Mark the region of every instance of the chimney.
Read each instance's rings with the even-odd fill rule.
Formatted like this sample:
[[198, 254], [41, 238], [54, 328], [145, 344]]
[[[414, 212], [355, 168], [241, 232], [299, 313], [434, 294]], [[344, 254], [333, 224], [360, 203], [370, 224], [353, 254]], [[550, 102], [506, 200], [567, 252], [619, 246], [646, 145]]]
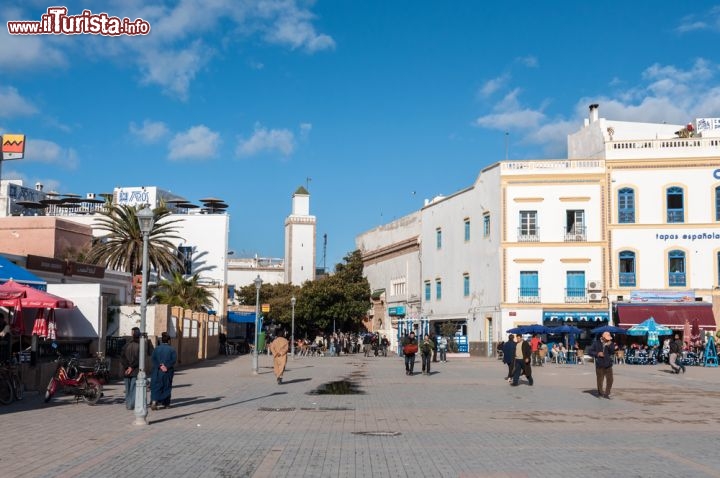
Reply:
[[35, 186], [35, 190], [38, 191], [42, 191], [43, 189], [43, 184], [39, 182], [36, 182]]
[[590, 123], [595, 123], [598, 119], [598, 112], [599, 104], [591, 104], [589, 107], [589, 119]]

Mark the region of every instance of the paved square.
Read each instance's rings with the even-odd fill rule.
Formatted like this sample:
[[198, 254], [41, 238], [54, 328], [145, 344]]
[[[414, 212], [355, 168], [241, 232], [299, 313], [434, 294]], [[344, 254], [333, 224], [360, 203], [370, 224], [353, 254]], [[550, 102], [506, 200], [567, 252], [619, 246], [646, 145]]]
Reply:
[[[645, 477], [659, 476], [692, 477], [720, 476], [720, 368], [689, 367], [686, 374], [670, 374], [667, 366], [616, 365], [613, 401], [594, 397], [595, 379], [593, 364], [534, 367], [535, 386], [510, 387], [503, 379], [507, 369], [499, 360], [484, 358], [449, 358], [448, 363], [433, 363], [432, 376], [420, 375], [419, 356], [413, 377], [405, 376], [402, 358], [366, 358], [359, 356], [297, 358], [289, 361], [283, 385], [276, 385], [269, 356], [260, 356], [260, 375], [252, 376], [250, 356], [225, 357], [176, 372], [172, 409], [149, 412], [150, 426], [133, 426], [133, 413], [124, 410], [121, 381], [108, 385], [103, 398], [94, 408], [63, 395], [45, 405], [39, 393], [29, 393], [23, 401], [0, 408], [4, 440], [0, 446], [0, 477], [279, 477], [533, 477], [588, 476]], [[357, 384], [362, 394], [311, 394], [325, 383], [342, 380]]]

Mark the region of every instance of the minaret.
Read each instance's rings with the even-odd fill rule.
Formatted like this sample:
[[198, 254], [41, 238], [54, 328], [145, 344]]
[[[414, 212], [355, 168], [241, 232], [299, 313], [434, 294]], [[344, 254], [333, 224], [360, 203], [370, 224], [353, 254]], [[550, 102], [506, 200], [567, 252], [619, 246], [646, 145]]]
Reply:
[[306, 281], [315, 279], [316, 247], [316, 217], [309, 214], [309, 206], [310, 196], [308, 190], [301, 186], [295, 192], [292, 197], [292, 213], [285, 220], [285, 258], [284, 263], [285, 283], [296, 285], [301, 285]]

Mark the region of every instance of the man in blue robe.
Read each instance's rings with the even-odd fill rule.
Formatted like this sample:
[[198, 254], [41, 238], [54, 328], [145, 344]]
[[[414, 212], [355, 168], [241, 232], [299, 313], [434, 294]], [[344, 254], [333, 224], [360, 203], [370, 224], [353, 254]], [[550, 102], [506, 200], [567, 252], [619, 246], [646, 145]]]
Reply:
[[170, 407], [172, 384], [174, 373], [174, 369], [177, 359], [177, 354], [170, 344], [170, 336], [164, 331], [161, 336], [161, 343], [154, 350], [152, 356], [151, 387], [151, 410], [157, 410], [159, 404], [166, 408]]

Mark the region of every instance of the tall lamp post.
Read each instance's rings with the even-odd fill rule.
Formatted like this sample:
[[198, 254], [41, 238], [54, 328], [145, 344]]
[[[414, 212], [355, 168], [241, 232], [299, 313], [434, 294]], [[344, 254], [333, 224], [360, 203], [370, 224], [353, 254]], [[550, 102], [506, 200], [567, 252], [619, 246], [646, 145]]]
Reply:
[[260, 306], [259, 299], [260, 291], [262, 284], [262, 280], [259, 275], [254, 280], [254, 284], [256, 288], [256, 311], [255, 324], [254, 339], [253, 358], [252, 362], [253, 370], [253, 374], [256, 375], [258, 374], [258, 356], [259, 352], [258, 348], [259, 326], [259, 322]]
[[136, 215], [141, 233], [143, 237], [142, 278], [141, 291], [141, 307], [140, 330], [141, 334], [139, 346], [139, 369], [136, 381], [135, 418], [134, 425], [147, 425], [147, 383], [145, 371], [145, 358], [147, 353], [146, 322], [147, 296], [148, 268], [148, 248], [149, 236], [154, 224], [154, 213], [150, 207], [146, 207], [137, 211]]
[[291, 358], [294, 359], [295, 353], [295, 340], [294, 336], [295, 324], [295, 312], [296, 298], [293, 296], [290, 301], [292, 310], [291, 315]]

